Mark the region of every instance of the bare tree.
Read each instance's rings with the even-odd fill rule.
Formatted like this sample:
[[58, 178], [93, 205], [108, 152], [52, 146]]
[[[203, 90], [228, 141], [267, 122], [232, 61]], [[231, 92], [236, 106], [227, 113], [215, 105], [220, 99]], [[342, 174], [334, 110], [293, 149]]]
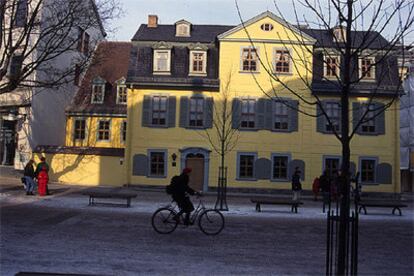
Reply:
[[[117, 0], [84, 1], [76, 0], [0, 0], [0, 26], [1, 30], [0, 41], [0, 94], [13, 92], [17, 88], [55, 88], [74, 81], [89, 62], [93, 51], [90, 45], [94, 45], [95, 37], [89, 35], [86, 31], [93, 28], [104, 32], [107, 22], [121, 13]], [[65, 58], [70, 59], [65, 66], [54, 61], [58, 58]]]
[[213, 114], [212, 121], [212, 129], [206, 129], [202, 135], [206, 138], [215, 153], [216, 152], [220, 158], [220, 162], [217, 191], [217, 198], [215, 208], [227, 211], [228, 207], [226, 199], [227, 187], [227, 176], [226, 157], [228, 153], [232, 151], [237, 144], [239, 137], [238, 127], [235, 127], [235, 122], [232, 117], [234, 106], [232, 106], [230, 95], [231, 92], [232, 76], [230, 72], [226, 80], [221, 83], [220, 95], [216, 99], [214, 106], [209, 112]]
[[[259, 88], [272, 99], [279, 97], [281, 89], [299, 100], [298, 112], [311, 117], [324, 118], [330, 131], [340, 142], [342, 149], [342, 163], [341, 168], [343, 185], [340, 209], [340, 223], [336, 273], [342, 275], [346, 273], [346, 255], [348, 242], [350, 202], [350, 170], [351, 140], [361, 127], [369, 128], [372, 121], [384, 114], [385, 110], [391, 107], [399, 97], [401, 90], [395, 53], [399, 44], [404, 41], [405, 36], [413, 32], [414, 13], [414, 2], [409, 0], [388, 1], [384, 0], [369, 1], [355, 0], [331, 0], [327, 1], [311, 0], [291, 1], [291, 9], [295, 15], [296, 26], [291, 25], [283, 14], [277, 1], [273, 0], [275, 10], [287, 31], [275, 38], [283, 42], [281, 35], [285, 36], [283, 46], [287, 50], [280, 54], [278, 61], [271, 60], [266, 52], [258, 59], [268, 75], [273, 89], [268, 92], [253, 74]], [[293, 70], [298, 73], [303, 89], [299, 90], [274, 72], [277, 62], [285, 62], [292, 61]], [[339, 97], [340, 121], [322, 101], [323, 89], [330, 90], [331, 94], [326, 95]], [[245, 31], [253, 48], [257, 44], [250, 35], [241, 16], [238, 0], [234, 0]], [[362, 96], [368, 99], [365, 104], [350, 106], [351, 97]], [[305, 10], [307, 15], [300, 19], [298, 10]], [[317, 38], [311, 47], [308, 36]], [[381, 34], [387, 31], [390, 35], [385, 40]], [[375, 78], [375, 83], [364, 82], [368, 78]], [[352, 127], [350, 127], [350, 112], [353, 112]], [[377, 98], [381, 98], [381, 104], [376, 103]], [[301, 27], [301, 25], [310, 26], [314, 29]], [[293, 43], [301, 47], [292, 47]]]

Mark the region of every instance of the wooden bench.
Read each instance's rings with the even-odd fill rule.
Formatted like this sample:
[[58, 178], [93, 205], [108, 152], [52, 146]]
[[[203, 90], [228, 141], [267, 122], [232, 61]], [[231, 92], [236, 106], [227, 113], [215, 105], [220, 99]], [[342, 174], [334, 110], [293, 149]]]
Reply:
[[298, 200], [293, 200], [289, 198], [285, 198], [265, 197], [253, 197], [249, 199], [251, 200], [251, 202], [256, 204], [256, 210], [257, 212], [261, 212], [261, 205], [265, 204], [280, 205], [290, 205], [291, 207], [291, 212], [293, 212], [297, 213], [298, 206], [303, 204], [304, 203]]
[[392, 214], [394, 214], [397, 209], [401, 217], [402, 213], [400, 208], [407, 207], [407, 205], [403, 202], [399, 200], [372, 200], [362, 199], [358, 204], [358, 212], [361, 213], [361, 210], [364, 210], [364, 214], [368, 214], [367, 213], [366, 207], [372, 207], [389, 208], [393, 208], [392, 210]]
[[107, 189], [108, 188], [103, 188], [101, 189], [90, 189], [83, 192], [83, 194], [89, 196], [89, 206], [91, 206], [95, 204], [106, 204], [103, 202], [96, 202], [95, 199], [98, 198], [119, 199], [125, 199], [126, 201], [126, 206], [127, 208], [131, 206], [131, 199], [137, 197], [137, 193], [119, 188]]

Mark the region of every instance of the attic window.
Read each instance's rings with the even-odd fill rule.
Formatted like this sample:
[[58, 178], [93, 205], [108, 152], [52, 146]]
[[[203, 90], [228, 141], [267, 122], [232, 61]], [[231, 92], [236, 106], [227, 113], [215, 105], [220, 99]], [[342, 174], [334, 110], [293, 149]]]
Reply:
[[98, 77], [94, 79], [92, 83], [92, 92], [91, 103], [100, 104], [102, 104], [104, 101], [105, 91], [105, 87], [106, 81], [103, 79], [99, 77]]
[[336, 40], [338, 42], [345, 42], [346, 39], [345, 30], [343, 27], [336, 27], [333, 31], [334, 41]]
[[176, 24], [176, 36], [181, 37], [190, 37], [190, 23], [185, 21], [181, 21], [181, 22]]
[[261, 25], [261, 29], [264, 31], [270, 31], [274, 29], [272, 28], [274, 28], [272, 24], [268, 23], [265, 23]]

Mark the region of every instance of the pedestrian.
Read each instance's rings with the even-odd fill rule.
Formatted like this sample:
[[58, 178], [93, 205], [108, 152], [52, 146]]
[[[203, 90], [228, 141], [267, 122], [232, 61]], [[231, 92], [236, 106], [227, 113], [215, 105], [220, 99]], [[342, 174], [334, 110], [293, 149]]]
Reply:
[[314, 182], [313, 180], [312, 190], [314, 197], [314, 201], [318, 201], [317, 200], [319, 194], [320, 188], [320, 184], [319, 177], [315, 177]]
[[38, 182], [38, 194], [41, 196], [47, 195], [47, 186], [49, 179], [48, 175], [47, 168], [46, 166], [43, 166], [37, 176]]
[[188, 195], [200, 194], [192, 189], [192, 188], [188, 186], [190, 174], [192, 170], [191, 168], [184, 168], [182, 172], [174, 182], [175, 183], [171, 183], [173, 186], [171, 190], [171, 194], [173, 199], [177, 204], [180, 210], [174, 218], [178, 220], [183, 213], [185, 213], [185, 217], [184, 222], [185, 226], [190, 224], [190, 214], [195, 209]]
[[326, 169], [320, 177], [319, 176], [320, 187], [322, 192], [323, 200], [323, 212], [325, 212], [325, 208], [327, 204], [328, 205], [330, 210], [330, 194], [331, 190], [330, 183], [330, 178], [328, 175], [328, 173]]
[[296, 167], [293, 175], [292, 176], [292, 183], [293, 199], [294, 201], [299, 200], [300, 200], [300, 195], [302, 188], [300, 180], [300, 176], [301, 172], [300, 173], [299, 167]]
[[26, 195], [34, 195], [33, 191], [34, 191], [36, 185], [34, 180], [35, 176], [35, 171], [33, 166], [34, 162], [33, 158], [32, 160], [31, 158], [26, 165], [24, 169], [24, 177], [25, 183]]
[[[48, 177], [49, 170], [49, 166], [46, 161], [46, 158], [42, 156], [40, 159], [41, 162], [37, 164], [36, 171], [37, 172], [35, 172], [37, 179], [40, 172], [41, 172], [44, 167], [45, 167], [47, 175]], [[47, 184], [46, 187], [46, 195], [50, 195], [50, 193]]]

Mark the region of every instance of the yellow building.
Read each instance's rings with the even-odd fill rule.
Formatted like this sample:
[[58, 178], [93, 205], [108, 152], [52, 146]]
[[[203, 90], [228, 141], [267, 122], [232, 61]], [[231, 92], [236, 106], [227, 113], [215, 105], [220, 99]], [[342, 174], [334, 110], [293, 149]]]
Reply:
[[[268, 189], [291, 189], [290, 179], [295, 167], [301, 168], [303, 188], [310, 190], [314, 178], [326, 170], [332, 173], [340, 168], [341, 158], [341, 145], [332, 132], [340, 129], [340, 116], [339, 91], [330, 79], [340, 72], [340, 54], [323, 56], [321, 49], [332, 47], [334, 37], [338, 38], [341, 32], [297, 28], [283, 21], [270, 12], [265, 12], [239, 26], [194, 25], [182, 19], [173, 25], [159, 25], [157, 16], [149, 16], [148, 24], [141, 26], [133, 38], [128, 77], [128, 126], [125, 158], [127, 183], [145, 185], [166, 185], [171, 177], [187, 166], [193, 168], [191, 184], [194, 188], [205, 191], [217, 185], [220, 159], [209, 140], [218, 141], [215, 126], [220, 117], [224, 93], [232, 104], [232, 127], [236, 129], [237, 142], [226, 158], [229, 188]], [[359, 172], [364, 191], [400, 192], [399, 176], [398, 101], [383, 114], [361, 124], [351, 143], [351, 166], [354, 173]], [[368, 54], [355, 61], [363, 78], [360, 86], [355, 88], [351, 98], [352, 118], [357, 118], [368, 108], [369, 115], [383, 106], [392, 93], [389, 87], [393, 85], [394, 72], [388, 72], [389, 79], [381, 78], [383, 67], [368, 66], [376, 60]], [[317, 107], [304, 104], [297, 96], [315, 102], [315, 96], [319, 96], [333, 124], [328, 124]], [[367, 103], [368, 97], [374, 88], [381, 95], [373, 103]], [[373, 51], [386, 40], [380, 36], [371, 46]], [[287, 88], [269, 77], [269, 73], [286, 83]], [[313, 116], [302, 114], [298, 109]]]

